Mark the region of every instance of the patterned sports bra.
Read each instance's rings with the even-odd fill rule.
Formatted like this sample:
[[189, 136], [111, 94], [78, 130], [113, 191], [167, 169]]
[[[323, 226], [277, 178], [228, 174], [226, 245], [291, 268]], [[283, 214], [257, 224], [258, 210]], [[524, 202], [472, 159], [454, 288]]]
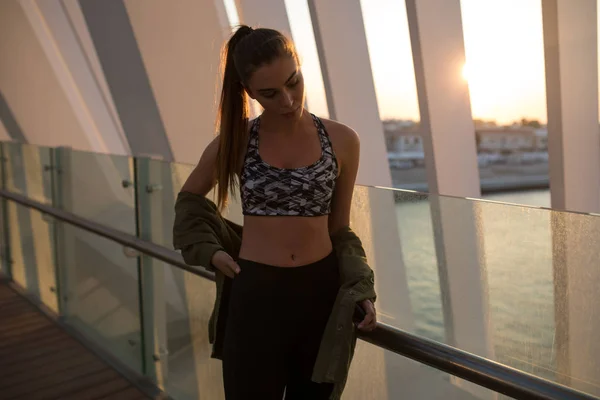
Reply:
[[332, 197], [338, 172], [338, 166], [331, 142], [323, 124], [320, 119], [312, 115], [317, 130], [321, 145], [321, 156], [318, 161], [309, 166], [291, 169], [278, 168], [268, 164], [261, 159], [259, 152], [259, 137], [260, 117], [255, 120], [250, 130], [248, 147], [240, 179], [242, 209], [244, 215], [265, 216], [303, 216], [310, 217], [330, 214]]

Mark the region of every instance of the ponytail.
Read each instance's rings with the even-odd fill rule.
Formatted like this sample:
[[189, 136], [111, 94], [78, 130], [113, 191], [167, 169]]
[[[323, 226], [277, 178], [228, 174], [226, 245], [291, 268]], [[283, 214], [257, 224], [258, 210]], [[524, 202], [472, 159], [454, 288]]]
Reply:
[[290, 56], [298, 58], [295, 47], [289, 39], [276, 30], [263, 28], [253, 29], [242, 24], [229, 40], [223, 51], [221, 64], [224, 71], [219, 111], [217, 120], [220, 136], [217, 163], [217, 204], [220, 210], [224, 209], [227, 204], [229, 193], [235, 194], [238, 173], [242, 171], [243, 156], [247, 143], [249, 115], [249, 102], [245, 87], [255, 70], [281, 56]]
[[223, 52], [222, 63], [224, 70], [222, 87], [218, 117], [218, 129], [220, 136], [217, 163], [217, 203], [220, 210], [226, 207], [229, 196], [229, 190], [234, 195], [237, 178], [237, 173], [241, 170], [242, 156], [246, 143], [249, 115], [249, 101], [241, 78], [236, 68], [234, 57], [234, 51], [239, 42], [252, 33], [253, 29], [247, 26], [241, 26], [229, 40]]

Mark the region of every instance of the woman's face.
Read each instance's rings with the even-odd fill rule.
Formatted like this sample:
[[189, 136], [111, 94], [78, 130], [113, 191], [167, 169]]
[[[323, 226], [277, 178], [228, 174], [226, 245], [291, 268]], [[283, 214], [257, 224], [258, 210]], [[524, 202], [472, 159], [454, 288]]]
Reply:
[[253, 74], [248, 83], [248, 93], [253, 99], [257, 100], [265, 110], [289, 118], [299, 117], [302, 113], [305, 98], [303, 77], [299, 66], [295, 57], [285, 56], [276, 59], [272, 62], [259, 67]]

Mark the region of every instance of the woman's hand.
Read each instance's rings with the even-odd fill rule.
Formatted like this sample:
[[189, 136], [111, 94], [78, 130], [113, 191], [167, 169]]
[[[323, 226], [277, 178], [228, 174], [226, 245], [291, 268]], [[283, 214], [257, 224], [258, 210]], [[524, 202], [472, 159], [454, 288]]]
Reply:
[[363, 300], [360, 304], [366, 314], [362, 322], [359, 322], [358, 329], [369, 332], [374, 330], [377, 324], [376, 313], [374, 305], [370, 300]]
[[239, 266], [233, 259], [230, 255], [220, 249], [219, 251], [215, 252], [211, 260], [211, 264], [225, 275], [230, 278], [234, 278], [241, 271]]

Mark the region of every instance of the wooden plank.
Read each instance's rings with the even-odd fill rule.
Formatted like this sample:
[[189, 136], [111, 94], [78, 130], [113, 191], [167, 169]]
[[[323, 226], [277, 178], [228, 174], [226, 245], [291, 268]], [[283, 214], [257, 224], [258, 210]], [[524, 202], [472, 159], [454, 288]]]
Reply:
[[52, 367], [56, 364], [60, 363], [64, 360], [75, 356], [81, 354], [81, 350], [75, 347], [63, 351], [52, 356], [37, 358], [31, 361], [15, 365], [12, 365], [10, 369], [3, 372], [0, 376], [0, 388], [8, 382], [10, 382], [12, 377], [23, 372], [35, 371], [42, 368]]
[[89, 364], [100, 363], [96, 357], [89, 353], [80, 351], [75, 353], [71, 353], [71, 356], [59, 361], [55, 360], [57, 356], [47, 357], [42, 360], [53, 360], [53, 363], [42, 368], [31, 368], [31, 363], [28, 363], [30, 368], [19, 373], [11, 376], [9, 381], [3, 385], [0, 385], [0, 391], [13, 387], [33, 382], [37, 382], [43, 379], [50, 379], [54, 376], [60, 376], [64, 373], [74, 368], [83, 368]]
[[0, 339], [4, 340], [4, 339], [21, 335], [25, 333], [30, 332], [36, 329], [41, 327], [45, 327], [49, 326], [48, 321], [40, 320], [33, 320], [26, 324], [20, 325], [9, 331], [0, 331]]
[[97, 372], [50, 387], [36, 391], [27, 395], [14, 398], [14, 400], [38, 400], [61, 399], [66, 396], [70, 395], [87, 388], [92, 388], [114, 378], [119, 375], [114, 371], [110, 369], [106, 369]]
[[37, 325], [50, 326], [51, 322], [47, 320], [39, 318], [39, 315], [37, 315], [33, 312], [21, 313], [23, 314], [12, 316], [14, 317], [10, 319], [5, 321], [0, 325], [0, 335], [7, 333], [15, 332], [19, 332], [23, 329], [28, 330], [30, 325]]
[[[104, 372], [111, 372], [112, 376], [117, 374], [105, 365], [97, 360], [86, 365], [73, 367], [66, 370], [58, 371], [45, 377], [4, 389], [2, 392], [4, 398], [9, 399], [15, 397], [21, 397], [27, 395], [27, 398], [33, 398], [35, 394], [47, 391], [60, 391], [60, 387], [64, 385], [68, 385], [74, 382], [80, 382], [93, 375]], [[87, 386], [87, 384], [80, 387], [83, 388]]]
[[79, 342], [70, 336], [53, 321], [47, 317], [18, 293], [4, 284], [0, 284], [0, 398], [18, 400], [48, 400], [52, 399], [71, 400], [89, 400], [103, 398], [115, 400], [123, 399], [130, 400], [145, 399], [149, 398]]
[[0, 358], [0, 373], [5, 368], [10, 368], [11, 365], [33, 360], [33, 359], [50, 354], [57, 353], [75, 345], [70, 337], [60, 337], [57, 341], [47, 345], [35, 348], [23, 350], [24, 351], [12, 354], [10, 358], [4, 360]]
[[86, 388], [83, 390], [61, 398], [61, 400], [92, 400], [97, 399], [102, 396], [105, 396], [120, 392], [126, 389], [131, 388], [131, 384], [127, 381], [121, 377], [117, 377], [104, 383], [99, 385]]
[[42, 327], [28, 332], [22, 335], [8, 339], [3, 340], [0, 344], [0, 353], [3, 349], [13, 347], [22, 343], [28, 343], [40, 341], [46, 338], [50, 338], [58, 335], [62, 335], [63, 331], [59, 328], [55, 326], [50, 327]]
[[98, 400], [129, 400], [148, 399], [149, 397], [143, 394], [137, 389], [131, 386], [130, 388], [117, 393], [112, 394], [104, 397], [99, 398]]
[[27, 302], [24, 302], [22, 298], [16, 297], [12, 297], [8, 298], [2, 299], [0, 301], [0, 310], [3, 310], [2, 311], [14, 308], [23, 308], [34, 309], [32, 305]]
[[36, 331], [38, 335], [31, 335], [15, 337], [11, 338], [6, 345], [0, 348], [0, 360], [5, 359], [5, 358], [17, 353], [21, 353], [27, 350], [38, 348], [45, 346], [50, 346], [56, 342], [64, 339], [64, 335], [59, 332], [51, 331], [49, 333], [47, 328], [42, 331]]

